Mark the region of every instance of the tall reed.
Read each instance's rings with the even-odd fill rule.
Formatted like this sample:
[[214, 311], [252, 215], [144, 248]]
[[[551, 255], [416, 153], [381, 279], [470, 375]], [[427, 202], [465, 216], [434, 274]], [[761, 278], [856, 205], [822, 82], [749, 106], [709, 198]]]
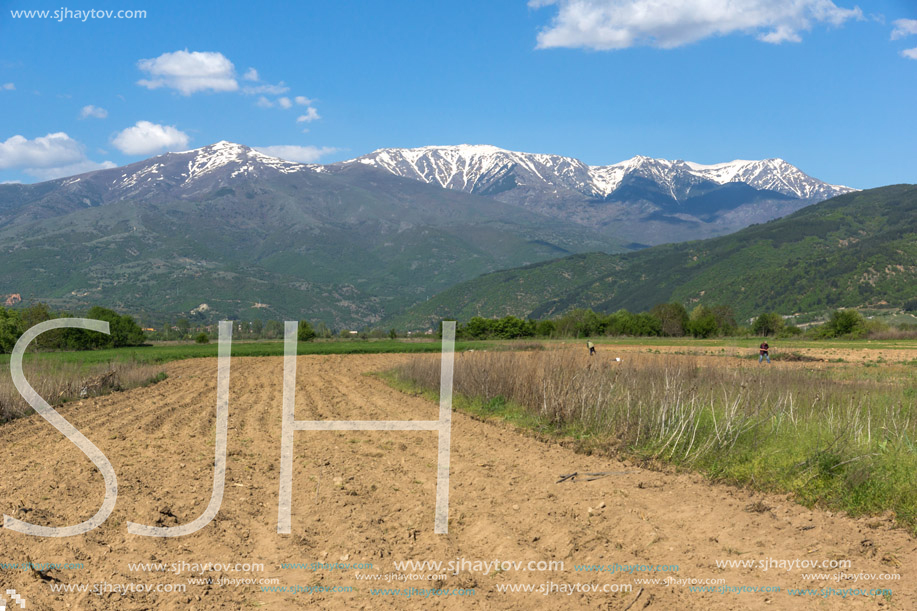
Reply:
[[[633, 455], [677, 463], [703, 470], [719, 478], [771, 488], [795, 491], [803, 500], [840, 502], [846, 509], [872, 511], [892, 505], [906, 523], [917, 524], [917, 446], [917, 392], [912, 371], [868, 378], [857, 369], [812, 369], [746, 364], [674, 355], [630, 355], [621, 362], [565, 350], [523, 353], [497, 352], [456, 354], [454, 392], [482, 401], [504, 400], [513, 403], [559, 432], [577, 430]], [[418, 357], [397, 368], [396, 375], [406, 382], [435, 391], [440, 381], [438, 360]]]
[[[32, 356], [23, 363], [23, 371], [29, 383], [41, 397], [53, 405], [80, 398], [93, 396], [149, 384], [164, 377], [161, 366], [137, 361], [117, 361], [110, 363], [85, 364], [38, 356]], [[28, 414], [32, 411], [13, 384], [10, 371], [7, 365], [0, 370], [0, 423]]]

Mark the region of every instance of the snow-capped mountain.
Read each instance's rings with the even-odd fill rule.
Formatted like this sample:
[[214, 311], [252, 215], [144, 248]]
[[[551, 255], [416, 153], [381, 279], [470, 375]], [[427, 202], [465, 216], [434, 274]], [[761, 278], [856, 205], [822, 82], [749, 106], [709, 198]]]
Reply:
[[624, 245], [601, 232], [490, 199], [394, 176], [382, 170], [356, 164], [335, 171], [276, 159], [244, 146], [223, 142], [190, 151], [162, 155], [132, 164], [35, 184], [0, 184], [0, 295], [34, 295], [61, 308], [84, 309], [102, 303], [128, 312], [157, 312], [202, 320], [212, 316], [269, 317], [282, 320], [309, 318], [340, 327], [361, 328], [461, 281], [492, 271], [535, 263], [579, 252], [624, 250]]
[[[706, 181], [721, 185], [739, 181], [758, 190], [769, 190], [789, 197], [810, 200], [821, 200], [851, 191], [849, 187], [829, 184], [809, 176], [794, 166], [781, 159], [750, 161], [739, 160], [712, 165], [705, 165], [680, 160], [672, 161], [639, 156], [608, 166], [590, 166], [577, 159], [555, 155], [522, 153], [487, 145], [459, 145], [455, 146], [431, 146], [409, 149], [398, 148], [382, 149], [343, 163], [360, 163], [384, 169], [394, 174], [466, 192], [491, 195], [516, 187], [540, 187], [552, 192], [571, 191], [590, 198], [609, 199], [630, 176], [650, 180], [677, 202], [687, 198], [692, 188]], [[508, 184], [511, 176], [515, 185]]]
[[128, 198], [142, 198], [159, 195], [187, 198], [205, 194], [239, 180], [253, 180], [266, 179], [287, 174], [310, 172], [310, 166], [275, 158], [243, 145], [222, 141], [208, 146], [183, 152], [168, 153], [122, 167], [98, 171], [56, 181], [76, 191], [90, 183], [95, 187], [91, 190], [102, 196], [102, 202]]
[[[741, 161], [712, 165], [638, 157], [608, 166], [590, 166], [574, 158], [556, 155], [520, 153], [486, 145], [432, 146], [413, 149], [382, 149], [352, 160], [328, 165], [302, 164], [273, 157], [246, 146], [223, 141], [197, 149], [161, 155], [122, 167], [96, 171], [47, 183], [57, 185], [41, 206], [21, 210], [28, 218], [121, 201], [204, 201], [219, 197], [244, 197], [249, 206], [260, 200], [259, 193], [282, 193], [295, 200], [338, 179], [371, 191], [382, 178], [388, 190], [408, 179], [449, 190], [486, 197], [518, 208], [519, 215], [530, 212], [598, 231], [624, 243], [649, 244], [712, 237], [788, 214], [806, 205], [853, 190], [819, 181], [783, 160]], [[0, 211], [0, 226], [21, 214], [11, 209]]]

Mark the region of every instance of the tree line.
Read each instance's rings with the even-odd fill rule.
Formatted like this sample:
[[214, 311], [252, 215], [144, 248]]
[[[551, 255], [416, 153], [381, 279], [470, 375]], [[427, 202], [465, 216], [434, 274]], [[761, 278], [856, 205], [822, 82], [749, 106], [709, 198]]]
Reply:
[[461, 339], [577, 338], [609, 336], [658, 337], [678, 337], [691, 336], [698, 338], [737, 336], [780, 337], [805, 336], [813, 339], [838, 337], [861, 338], [873, 331], [883, 331], [889, 329], [887, 325], [866, 319], [861, 313], [853, 309], [835, 310], [823, 324], [813, 325], [806, 330], [786, 322], [783, 316], [774, 312], [764, 312], [752, 319], [749, 325], [740, 325], [731, 307], [727, 305], [698, 305], [689, 312], [682, 303], [672, 302], [657, 305], [647, 312], [633, 313], [623, 309], [606, 315], [589, 309], [576, 309], [552, 319], [522, 319], [511, 315], [500, 318], [473, 317], [466, 323], [457, 325], [456, 336]]
[[[33, 341], [30, 347], [39, 350], [85, 350], [142, 345], [146, 339], [144, 332], [132, 317], [119, 314], [113, 310], [96, 305], [88, 311], [85, 317], [109, 322], [110, 335], [83, 329], [68, 328], [51, 330], [40, 335]], [[71, 318], [75, 316], [67, 312], [53, 312], [45, 303], [36, 303], [22, 309], [8, 309], [0, 306], [0, 353], [10, 353], [18, 340], [25, 331], [42, 322], [59, 318]]]

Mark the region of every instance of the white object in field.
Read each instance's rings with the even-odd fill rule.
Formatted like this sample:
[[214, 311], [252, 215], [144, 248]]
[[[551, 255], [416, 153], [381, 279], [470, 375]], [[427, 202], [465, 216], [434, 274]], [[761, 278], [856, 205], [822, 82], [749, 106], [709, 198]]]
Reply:
[[622, 361], [621, 360], [621, 358], [620, 357], [616, 357], [615, 361], [616, 360], [618, 362]]

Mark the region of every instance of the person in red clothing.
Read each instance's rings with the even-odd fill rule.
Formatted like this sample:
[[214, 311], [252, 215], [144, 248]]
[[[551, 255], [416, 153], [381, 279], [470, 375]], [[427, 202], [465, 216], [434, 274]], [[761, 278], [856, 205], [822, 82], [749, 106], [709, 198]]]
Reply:
[[759, 362], [760, 364], [765, 358], [770, 365], [769, 352], [769, 346], [766, 340], [760, 344], [759, 349]]

